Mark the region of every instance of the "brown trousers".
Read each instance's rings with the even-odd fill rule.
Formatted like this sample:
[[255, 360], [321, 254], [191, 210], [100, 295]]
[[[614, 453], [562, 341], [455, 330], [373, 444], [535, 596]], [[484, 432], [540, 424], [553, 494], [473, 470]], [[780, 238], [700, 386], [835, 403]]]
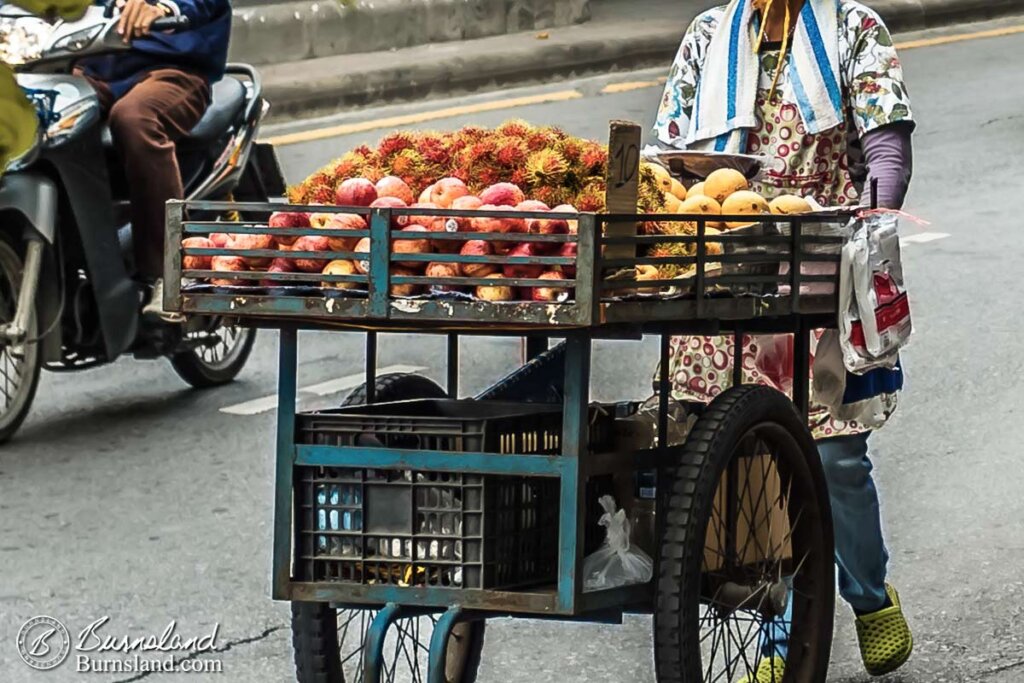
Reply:
[[108, 118], [114, 143], [125, 169], [131, 199], [131, 216], [136, 269], [141, 278], [152, 279], [162, 277], [166, 201], [173, 199], [182, 199], [184, 191], [175, 152], [175, 142], [185, 136], [199, 122], [210, 102], [210, 87], [203, 77], [169, 68], [150, 71], [124, 95], [116, 101], [107, 84], [89, 78], [98, 94], [102, 108]]

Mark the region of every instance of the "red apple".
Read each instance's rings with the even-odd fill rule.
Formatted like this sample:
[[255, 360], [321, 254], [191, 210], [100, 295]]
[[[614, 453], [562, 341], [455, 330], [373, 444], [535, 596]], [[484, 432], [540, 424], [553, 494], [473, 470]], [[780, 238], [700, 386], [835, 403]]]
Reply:
[[[472, 217], [452, 216], [444, 219], [443, 226], [444, 231], [450, 233], [461, 233], [472, 232]], [[479, 198], [471, 195], [467, 195], [454, 200], [450, 208], [459, 211], [470, 211], [478, 209], [481, 205]], [[453, 240], [431, 240], [431, 248], [438, 253], [458, 253], [464, 242]], [[435, 228], [436, 224], [427, 227]]]
[[376, 188], [373, 183], [363, 178], [352, 178], [341, 183], [337, 189], [336, 194], [336, 201], [339, 206], [362, 207], [367, 207], [378, 197]]
[[[314, 235], [307, 235], [299, 238], [292, 247], [292, 252], [326, 252], [331, 251], [329, 240], [326, 236]], [[330, 259], [316, 259], [315, 258], [295, 258], [294, 265], [296, 269], [304, 272], [315, 273], [320, 273], [328, 263]]]
[[[481, 278], [497, 272], [498, 268], [497, 264], [483, 263], [460, 263], [459, 267], [462, 274], [467, 277]], [[465, 243], [459, 253], [464, 256], [492, 256], [495, 252], [493, 247], [489, 242], [481, 240], [470, 240]]]
[[578, 243], [574, 242], [562, 243], [556, 255], [560, 257], [573, 259], [573, 265], [566, 265], [560, 266], [561, 272], [569, 278], [575, 278], [576, 274], [576, 269], [575, 262], [578, 251]]
[[[552, 209], [552, 212], [559, 213], [579, 214], [578, 210], [573, 206], [565, 204], [566, 205], [559, 205]], [[578, 220], [568, 220], [568, 226], [570, 234], [576, 234], [578, 230]]]
[[528, 212], [545, 212], [550, 211], [550, 207], [543, 202], [535, 200], [525, 200], [517, 205], [515, 208], [517, 211]]
[[[211, 269], [215, 271], [226, 272], [244, 272], [248, 270], [246, 263], [241, 257], [233, 256], [214, 256], [211, 261]], [[212, 278], [209, 283], [220, 286], [245, 285], [251, 283], [243, 279]]]
[[486, 189], [479, 195], [484, 204], [515, 207], [526, 199], [522, 190], [517, 186], [511, 183], [498, 183]]
[[[408, 225], [420, 225], [432, 232], [441, 232], [445, 230], [445, 226], [446, 218], [442, 216], [433, 216], [411, 215], [408, 221]], [[419, 202], [408, 208], [415, 209], [419, 208], [435, 210], [443, 208], [438, 205], [431, 202]]]
[[434, 184], [430, 197], [430, 201], [444, 208], [450, 208], [456, 199], [469, 195], [469, 191], [464, 182], [457, 178], [450, 177], [441, 179]]
[[[390, 289], [390, 295], [393, 297], [411, 297], [418, 293], [420, 286], [415, 284], [393, 284]], [[393, 266], [391, 270], [392, 277], [404, 277], [415, 276], [419, 273], [397, 266]]]
[[371, 239], [367, 237], [360, 240], [357, 244], [354, 250], [357, 254], [366, 254], [368, 258], [355, 260], [355, 264], [358, 271], [362, 274], [368, 274], [370, 269], [369, 255], [371, 247]]
[[[310, 220], [310, 214], [306, 213], [292, 212], [275, 212], [270, 217], [268, 221], [268, 227], [273, 228], [292, 229], [299, 230], [311, 227]], [[295, 235], [274, 235], [274, 240], [279, 246], [290, 247], [300, 235]]]
[[[271, 250], [275, 249], [275, 243], [274, 236], [262, 234], [232, 234], [231, 239], [230, 248], [238, 250]], [[272, 258], [262, 257], [243, 257], [246, 263], [249, 267], [256, 268], [265, 267], [271, 262]]]
[[226, 233], [210, 233], [209, 238], [214, 244], [216, 248], [227, 248], [231, 240], [230, 235]]
[[[544, 272], [545, 266], [532, 264], [507, 264], [503, 266], [503, 272], [506, 277], [510, 278], [533, 279], [538, 277]], [[508, 257], [525, 257], [532, 258], [539, 255], [536, 250], [534, 244], [530, 243], [519, 243], [508, 252]]]
[[[424, 239], [411, 240], [405, 239], [395, 239], [393, 235], [392, 242], [392, 252], [397, 255], [404, 254], [423, 254], [430, 253], [430, 244], [428, 240]], [[426, 262], [420, 261], [394, 261], [401, 267], [411, 270], [420, 270], [426, 266]], [[419, 225], [410, 225], [400, 231], [400, 234], [413, 233], [427, 233], [430, 231], [426, 227]]]
[[[185, 270], [207, 270], [211, 269], [212, 256], [206, 255], [183, 255], [182, 260], [182, 268]], [[217, 247], [213, 241], [205, 237], [196, 236], [184, 239], [182, 242], [182, 248], [204, 248], [209, 249]]]
[[[523, 219], [515, 218], [505, 218], [494, 216], [481, 215], [473, 218], [471, 224], [474, 232], [507, 234], [512, 233], [527, 233], [526, 223]], [[480, 212], [513, 212], [515, 207], [509, 206], [489, 205], [485, 204], [478, 208]]]
[[[443, 278], [447, 279], [460, 277], [459, 265], [455, 263], [447, 263], [433, 262], [428, 264], [425, 273], [426, 277], [442, 279]], [[439, 291], [457, 291], [459, 287], [452, 285], [431, 285], [433, 289]]]
[[[569, 234], [569, 228], [568, 221], [560, 218], [551, 218], [549, 219], [532, 219], [528, 221], [528, 229], [531, 234], [544, 235], [564, 235]], [[548, 253], [559, 250], [561, 244], [553, 242], [537, 242], [536, 245], [538, 253]]]
[[[366, 221], [361, 215], [355, 214], [334, 214], [331, 219], [324, 227], [324, 229], [335, 230], [364, 230], [368, 227]], [[348, 251], [352, 249], [360, 238], [357, 236], [327, 236], [330, 251]]]
[[[271, 263], [267, 269], [266, 273], [288, 273], [295, 272], [295, 268], [292, 260], [285, 258], [275, 258]], [[279, 281], [268, 279], [264, 279], [260, 284], [267, 287], [275, 287], [286, 286], [291, 283], [284, 281]]]
[[[381, 196], [370, 205], [370, 208], [382, 208], [401, 209], [408, 208], [408, 204], [399, 198], [391, 196]], [[409, 217], [405, 215], [392, 215], [390, 226], [392, 230], [398, 230], [403, 228], [410, 223]]]
[[391, 197], [399, 199], [406, 205], [413, 203], [414, 199], [414, 195], [412, 190], [404, 180], [395, 176], [386, 176], [377, 182], [375, 188], [378, 198]]
[[331, 213], [311, 213], [309, 216], [310, 227], [318, 229], [322, 229], [326, 227], [328, 223], [332, 220], [335, 214]]
[[[557, 302], [562, 301], [568, 298], [568, 289], [561, 287], [538, 287], [532, 288], [530, 293], [532, 301], [545, 302]], [[560, 272], [550, 271], [540, 274], [539, 279], [558, 281], [564, 281], [565, 278]]]
[[484, 301], [501, 302], [512, 301], [515, 297], [515, 290], [513, 287], [501, 284], [504, 278], [501, 274], [491, 274], [486, 278], [495, 280], [494, 285], [480, 286], [476, 288], [475, 293], [477, 298]]

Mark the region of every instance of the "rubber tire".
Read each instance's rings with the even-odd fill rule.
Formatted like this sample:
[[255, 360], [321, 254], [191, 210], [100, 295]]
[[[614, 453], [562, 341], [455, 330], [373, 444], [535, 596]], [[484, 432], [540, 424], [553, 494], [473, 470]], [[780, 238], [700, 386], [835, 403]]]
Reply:
[[[665, 530], [661, 544], [657, 600], [654, 619], [656, 671], [658, 683], [692, 683], [703, 679], [701, 662], [699, 619], [686, 619], [688, 610], [695, 610], [700, 599], [702, 567], [706, 527], [719, 482], [742, 435], [757, 424], [774, 423], [787, 429], [805, 455], [805, 463], [815, 491], [822, 529], [821, 550], [826, 556], [816, 580], [824, 585], [818, 623], [809, 627], [818, 633], [808, 654], [813, 658], [811, 675], [798, 683], [826, 681], [832, 641], [834, 609], [833, 531], [825, 477], [814, 440], [792, 402], [782, 393], [764, 386], [742, 386], [729, 389], [714, 400], [696, 423], [680, 453], [679, 463], [670, 474]], [[785, 681], [789, 683], [794, 672], [787, 668]]]
[[242, 350], [237, 358], [224, 368], [218, 369], [208, 367], [194, 351], [185, 351], [172, 355], [169, 360], [174, 370], [183, 380], [196, 389], [206, 389], [224, 385], [233, 381], [244, 367], [250, 355], [256, 340], [257, 332], [256, 328], [243, 328], [243, 332], [246, 336]]
[[[421, 375], [401, 373], [392, 373], [377, 377], [374, 386], [374, 402], [387, 402], [412, 399], [423, 399], [444, 398], [448, 396], [447, 392], [436, 383], [428, 378]], [[352, 390], [341, 403], [341, 407], [366, 404], [367, 395], [367, 387], [365, 383]]]
[[[298, 683], [346, 683], [341, 666], [337, 629], [337, 610], [325, 603], [292, 602], [292, 642]], [[416, 374], [394, 373], [377, 377], [374, 385], [375, 402], [383, 402], [414, 399], [446, 398], [447, 392], [430, 379]], [[470, 649], [462, 683], [476, 683], [485, 635], [485, 621], [472, 622]], [[354, 389], [341, 403], [341, 407], [366, 404], [366, 383]]]
[[[40, 352], [40, 343], [35, 343], [34, 348], [34, 354], [35, 362], [33, 367], [29, 369], [29, 383], [28, 392], [22, 406], [17, 414], [13, 415], [6, 425], [0, 426], [0, 445], [8, 442], [17, 433], [31, 409], [38, 386], [42, 364]], [[17, 260], [19, 265], [18, 284], [20, 290], [20, 278], [23, 273], [24, 263], [17, 247], [6, 233], [0, 233], [0, 238], [3, 242], [2, 248], [10, 250], [13, 257]], [[39, 334], [39, 325], [37, 312], [35, 309], [29, 319], [29, 328], [26, 333], [31, 340]]]

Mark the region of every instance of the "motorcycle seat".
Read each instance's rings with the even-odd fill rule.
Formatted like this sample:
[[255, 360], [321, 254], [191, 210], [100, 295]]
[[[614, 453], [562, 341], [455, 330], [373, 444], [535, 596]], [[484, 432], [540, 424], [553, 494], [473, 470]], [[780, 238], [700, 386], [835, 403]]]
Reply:
[[231, 125], [236, 122], [246, 102], [246, 90], [241, 81], [230, 76], [226, 76], [211, 87], [211, 103], [201, 119], [180, 144], [206, 144], [213, 143], [225, 133]]
[[[226, 76], [211, 87], [211, 102], [203, 116], [184, 139], [177, 141], [180, 147], [202, 147], [216, 142], [238, 118], [246, 103], [247, 93], [244, 85], [237, 79], [230, 76]], [[108, 127], [103, 127], [103, 142], [105, 146], [112, 147], [112, 138]]]

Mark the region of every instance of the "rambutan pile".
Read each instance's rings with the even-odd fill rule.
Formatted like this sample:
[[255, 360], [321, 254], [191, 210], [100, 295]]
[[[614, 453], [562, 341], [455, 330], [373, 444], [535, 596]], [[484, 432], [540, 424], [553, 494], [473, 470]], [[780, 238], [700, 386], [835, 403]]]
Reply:
[[[289, 191], [289, 198], [294, 204], [331, 204], [335, 188], [347, 178], [364, 177], [373, 182], [387, 175], [399, 176], [417, 195], [439, 178], [454, 177], [462, 179], [474, 193], [496, 183], [513, 182], [528, 195], [551, 205], [570, 204], [584, 211], [603, 211], [608, 155], [606, 147], [598, 142], [570, 136], [558, 128], [534, 126], [524, 121], [511, 120], [493, 129], [471, 126], [450, 133], [397, 131], [382, 138], [376, 147], [360, 146], [314, 173]], [[653, 173], [646, 171], [641, 174], [639, 210], [651, 213], [664, 211], [664, 200]]]

